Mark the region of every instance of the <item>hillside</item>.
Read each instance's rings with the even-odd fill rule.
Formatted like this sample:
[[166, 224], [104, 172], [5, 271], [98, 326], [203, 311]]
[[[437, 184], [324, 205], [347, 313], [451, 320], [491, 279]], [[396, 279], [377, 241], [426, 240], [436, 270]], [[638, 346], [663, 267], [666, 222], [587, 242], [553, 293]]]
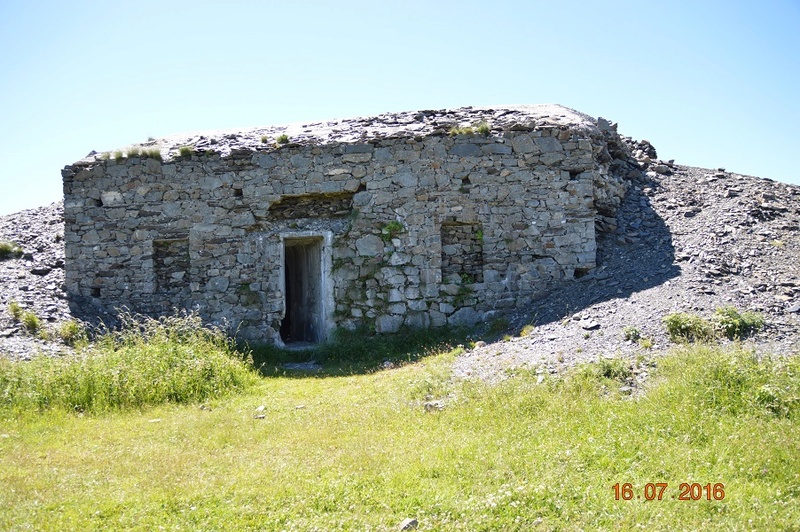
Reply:
[[[639, 344], [623, 339], [623, 328], [634, 327], [652, 341], [654, 352], [670, 347], [661, 319], [670, 312], [690, 312], [708, 316], [718, 307], [728, 305], [764, 313], [768, 326], [750, 341], [760, 350], [789, 354], [798, 351], [800, 316], [800, 187], [725, 171], [686, 167], [655, 159], [655, 151], [648, 143], [631, 143], [632, 151], [639, 160], [645, 177], [632, 183], [615, 220], [605, 218], [598, 244], [598, 268], [533, 305], [509, 315], [509, 333], [516, 334], [526, 324], [536, 325], [530, 334], [477, 347], [456, 361], [456, 375], [490, 378], [509, 368], [528, 365], [545, 366], [555, 372], [559, 367], [618, 353], [629, 355], [641, 350]], [[112, 316], [90, 306], [70, 310], [64, 291], [63, 207], [59, 203], [0, 217], [0, 241], [14, 241], [23, 248], [23, 256], [0, 261], [0, 307], [0, 353], [11, 358], [26, 358], [37, 352], [56, 353], [67, 351], [64, 346], [32, 337], [4, 311], [12, 300], [37, 313], [50, 327], [76, 314], [108, 323]]]

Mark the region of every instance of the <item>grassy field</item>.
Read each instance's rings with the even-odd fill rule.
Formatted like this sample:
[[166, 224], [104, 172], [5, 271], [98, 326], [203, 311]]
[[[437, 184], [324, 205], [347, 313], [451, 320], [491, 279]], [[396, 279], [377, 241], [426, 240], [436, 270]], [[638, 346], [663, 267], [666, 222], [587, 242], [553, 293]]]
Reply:
[[[33, 408], [8, 398], [0, 409], [0, 530], [396, 530], [405, 517], [416, 518], [421, 530], [799, 530], [800, 501], [800, 363], [756, 359], [745, 351], [689, 346], [656, 361], [647, 389], [630, 397], [618, 392], [629, 367], [620, 361], [584, 366], [566, 376], [541, 378], [535, 371], [522, 372], [498, 385], [451, 381], [450, 365], [458, 350], [433, 351], [390, 369], [349, 372], [347, 363], [332, 359], [318, 375], [269, 371], [246, 380], [232, 394], [210, 390], [205, 399], [162, 404], [76, 409], [57, 405]], [[0, 366], [0, 384], [12, 382], [15, 368]], [[649, 500], [657, 483], [667, 483], [660, 500]], [[679, 500], [682, 482], [689, 484], [687, 500]], [[425, 409], [424, 403], [439, 400], [444, 407]]]

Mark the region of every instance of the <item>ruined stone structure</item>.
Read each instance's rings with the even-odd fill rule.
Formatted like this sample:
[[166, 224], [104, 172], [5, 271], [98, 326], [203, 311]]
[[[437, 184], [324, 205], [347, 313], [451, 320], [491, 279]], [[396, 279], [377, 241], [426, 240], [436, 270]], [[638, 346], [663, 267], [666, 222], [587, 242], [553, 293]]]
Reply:
[[197, 310], [205, 320], [227, 326], [241, 337], [268, 342], [323, 341], [335, 327], [373, 326], [378, 332], [396, 331], [402, 326], [420, 327], [476, 323], [504, 310], [525, 305], [555, 286], [595, 267], [596, 223], [609, 222], [626, 188], [620, 175], [625, 157], [614, 126], [559, 106], [516, 106], [399, 113], [366, 118], [159, 139], [116, 153], [94, 154], [64, 169], [66, 265], [66, 289], [71, 295], [92, 298], [109, 307], [125, 307], [152, 315], [174, 312], [173, 308]]

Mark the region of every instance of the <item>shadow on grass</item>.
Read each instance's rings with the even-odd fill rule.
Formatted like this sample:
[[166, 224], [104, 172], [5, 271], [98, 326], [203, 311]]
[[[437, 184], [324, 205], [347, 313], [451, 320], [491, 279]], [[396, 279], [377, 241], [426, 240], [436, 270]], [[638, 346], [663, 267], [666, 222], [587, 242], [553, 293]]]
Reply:
[[332, 377], [371, 373], [389, 367], [416, 361], [430, 355], [450, 350], [461, 344], [478, 340], [465, 328], [404, 329], [394, 334], [376, 334], [364, 328], [353, 331], [337, 330], [330, 341], [308, 348], [280, 348], [273, 345], [246, 345], [241, 347], [252, 350], [253, 365], [264, 377], [315, 378]]

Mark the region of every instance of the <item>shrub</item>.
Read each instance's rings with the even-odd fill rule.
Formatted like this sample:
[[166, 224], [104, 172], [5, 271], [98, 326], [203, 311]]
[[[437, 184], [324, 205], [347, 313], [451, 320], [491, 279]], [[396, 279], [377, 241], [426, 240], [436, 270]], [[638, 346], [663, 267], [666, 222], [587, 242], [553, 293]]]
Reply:
[[269, 138], [267, 135], [263, 135], [262, 137], [261, 135], [260, 141], [265, 144], [269, 142]]
[[490, 134], [490, 127], [487, 122], [483, 121], [480, 121], [476, 126], [476, 131], [477, 133], [482, 135], [487, 136]]
[[281, 134], [281, 135], [277, 137], [276, 142], [279, 144], [286, 144], [290, 142], [289, 136], [285, 134]]
[[715, 331], [713, 325], [709, 322], [698, 316], [686, 313], [674, 313], [665, 317], [663, 320], [670, 338], [674, 342], [709, 341], [715, 339]]
[[194, 150], [192, 146], [181, 146], [179, 149], [179, 155], [182, 157], [190, 157], [194, 152]]
[[0, 359], [0, 404], [18, 408], [59, 408], [80, 412], [99, 412], [116, 409], [137, 408], [169, 402], [174, 403], [195, 402], [241, 390], [255, 382], [256, 377], [222, 331], [204, 326], [195, 314], [162, 318], [158, 320], [129, 315], [122, 315], [124, 326], [121, 331], [105, 333], [91, 349], [72, 357], [37, 357], [27, 363], [5, 363]]
[[765, 324], [764, 318], [760, 314], [752, 312], [745, 312], [741, 313], [734, 307], [730, 306], [726, 306], [717, 309], [712, 319], [715, 326], [723, 335], [732, 340], [744, 338], [760, 330]]
[[130, 148], [127, 152], [127, 157], [131, 158], [138, 157], [142, 154], [141, 150], [137, 147], [133, 147], [135, 148]]
[[523, 337], [528, 336], [534, 332], [535, 328], [535, 326], [531, 324], [529, 324], [524, 326], [521, 330], [519, 334], [520, 337]]
[[115, 151], [114, 156], [115, 161], [120, 162], [124, 157], [124, 156], [123, 152], [118, 150], [119, 151]]
[[0, 241], [0, 260], [3, 260], [14, 257], [18, 257], [22, 255], [22, 248], [14, 242], [6, 241]]

